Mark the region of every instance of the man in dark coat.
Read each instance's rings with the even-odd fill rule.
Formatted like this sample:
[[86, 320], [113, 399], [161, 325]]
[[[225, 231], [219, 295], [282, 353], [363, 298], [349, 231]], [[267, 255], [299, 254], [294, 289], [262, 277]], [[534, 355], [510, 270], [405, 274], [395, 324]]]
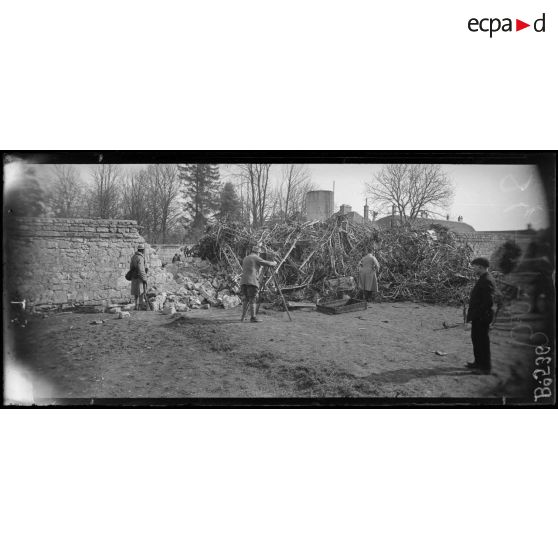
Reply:
[[143, 243], [138, 245], [137, 251], [132, 257], [130, 264], [130, 270], [132, 271], [131, 292], [135, 299], [135, 310], [139, 310], [140, 306], [140, 298], [143, 294], [144, 299], [147, 288], [147, 269], [145, 266], [145, 246]]
[[469, 362], [466, 366], [476, 374], [490, 374], [491, 368], [491, 361], [489, 331], [489, 327], [494, 317], [493, 309], [495, 289], [495, 283], [493, 277], [488, 273], [489, 261], [485, 258], [480, 257], [472, 260], [471, 265], [478, 279], [470, 294], [469, 306], [466, 318], [467, 322], [472, 324], [471, 335], [474, 357], [474, 362]]

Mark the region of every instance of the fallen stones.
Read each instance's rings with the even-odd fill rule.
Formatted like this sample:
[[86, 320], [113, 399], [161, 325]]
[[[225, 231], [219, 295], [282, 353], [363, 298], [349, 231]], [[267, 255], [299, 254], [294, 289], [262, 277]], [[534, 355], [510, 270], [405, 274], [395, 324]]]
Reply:
[[163, 310], [165, 301], [167, 296], [166, 293], [160, 293], [162, 294], [158, 294], [151, 298], [149, 302], [150, 304], [151, 309], [155, 311], [159, 311]]
[[[167, 265], [164, 270], [158, 270], [156, 277], [149, 281], [149, 291], [147, 295], [151, 310], [158, 311], [163, 311], [172, 306], [176, 312], [184, 312], [196, 308], [203, 308], [207, 305], [217, 307], [233, 308], [241, 303], [237, 295], [239, 293], [238, 276], [232, 275], [224, 267], [199, 258], [187, 258], [186, 261], [177, 262]], [[120, 305], [124, 310], [133, 308], [133, 304], [128, 307]]]
[[202, 304], [202, 302], [198, 296], [194, 296], [190, 297], [190, 307], [193, 308], [199, 308]]
[[228, 309], [236, 307], [240, 305], [241, 304], [241, 300], [238, 296], [234, 295], [230, 296], [225, 294], [222, 298], [222, 304], [225, 309]]

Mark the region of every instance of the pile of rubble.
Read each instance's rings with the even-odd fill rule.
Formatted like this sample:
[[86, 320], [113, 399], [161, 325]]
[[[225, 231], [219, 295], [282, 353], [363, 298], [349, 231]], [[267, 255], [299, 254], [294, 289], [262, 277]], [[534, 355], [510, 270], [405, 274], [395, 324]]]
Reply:
[[[167, 313], [184, 312], [194, 309], [208, 309], [212, 307], [233, 308], [241, 305], [239, 279], [240, 275], [232, 275], [222, 266], [197, 257], [187, 257], [182, 261], [161, 267], [155, 257], [148, 260], [148, 289], [147, 294], [150, 310], [161, 311]], [[130, 297], [122, 300], [111, 300], [110, 304], [98, 302], [94, 303], [43, 304], [34, 306], [31, 311], [45, 315], [54, 312], [66, 312], [99, 313], [106, 312], [116, 314], [134, 309], [135, 304]]]
[[[240, 289], [241, 261], [255, 243], [261, 245], [264, 257], [277, 261], [273, 276], [264, 274], [259, 282], [264, 299], [280, 305], [279, 288], [286, 299], [293, 301], [316, 301], [338, 293], [344, 288], [355, 289], [361, 258], [373, 248], [380, 265], [379, 282], [380, 300], [460, 304], [468, 297], [474, 279], [468, 265], [472, 257], [472, 249], [446, 228], [436, 225], [430, 230], [402, 226], [379, 230], [370, 223], [353, 223], [337, 215], [326, 222], [284, 223], [257, 230], [240, 225], [219, 223], [209, 227], [194, 249], [198, 257], [186, 256], [180, 261], [162, 267], [158, 259], [153, 260], [148, 276], [148, 299], [151, 310], [167, 312], [184, 312], [191, 309], [216, 307], [233, 308], [241, 304]], [[129, 300], [115, 301], [107, 308], [101, 304], [80, 306], [79, 310], [94, 312], [127, 310], [133, 307]], [[76, 310], [66, 305], [57, 310]], [[36, 308], [42, 312], [50, 309]]]
[[148, 298], [151, 309], [158, 311], [173, 308], [178, 312], [183, 312], [197, 308], [207, 308], [214, 306], [228, 308], [233, 308], [239, 305], [241, 301], [238, 295], [240, 288], [238, 283], [239, 277], [232, 276], [220, 265], [195, 257], [191, 257], [181, 261], [166, 265], [163, 273], [157, 273], [155, 277], [151, 275], [148, 285]]

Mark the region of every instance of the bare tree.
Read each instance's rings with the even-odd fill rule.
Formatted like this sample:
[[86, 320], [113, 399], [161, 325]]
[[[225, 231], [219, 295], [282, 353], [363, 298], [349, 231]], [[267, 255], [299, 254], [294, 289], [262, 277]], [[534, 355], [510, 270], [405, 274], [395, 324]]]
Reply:
[[143, 227], [143, 236], [151, 242], [159, 242], [164, 243], [168, 241], [169, 232], [176, 226], [181, 213], [180, 200], [180, 184], [177, 165], [151, 165], [144, 169], [128, 172], [122, 181], [122, 217], [135, 220]]
[[90, 216], [105, 219], [111, 219], [115, 218], [119, 215], [120, 209], [119, 205], [121, 180], [120, 170], [117, 165], [109, 164], [100, 164], [92, 169], [91, 174], [93, 183], [89, 209]]
[[52, 170], [51, 187], [51, 191], [49, 199], [49, 203], [55, 217], [70, 218], [78, 216], [82, 209], [84, 193], [82, 182], [76, 168], [70, 165], [55, 165]]
[[154, 232], [163, 244], [166, 242], [169, 230], [177, 223], [181, 213], [178, 201], [181, 192], [180, 185], [179, 174], [177, 165], [171, 164], [161, 164], [159, 165], [150, 165], [147, 170], [147, 178], [149, 186], [150, 206], [153, 218]]
[[251, 207], [250, 190], [249, 182], [246, 179], [246, 178], [240, 175], [236, 175], [235, 178], [236, 187], [237, 187], [239, 191], [240, 207], [240, 220], [244, 223], [250, 224]]
[[264, 223], [269, 213], [269, 176], [271, 164], [241, 164], [236, 165], [241, 183], [247, 185], [252, 225], [256, 228], [261, 227]]
[[127, 219], [135, 220], [141, 225], [145, 227], [149, 224], [149, 197], [147, 177], [145, 171], [130, 171], [123, 177], [122, 184], [122, 216]]
[[283, 166], [281, 170], [281, 181], [277, 190], [277, 208], [283, 221], [303, 212], [306, 193], [312, 189], [311, 173], [307, 165], [289, 164]]
[[393, 208], [400, 217], [402, 222], [411, 221], [420, 216], [421, 212], [437, 215], [436, 209], [449, 207], [453, 199], [453, 188], [449, 178], [439, 165], [419, 164], [415, 165], [401, 164], [385, 165], [374, 177], [373, 181], [366, 184], [366, 191], [377, 209], [390, 212]]

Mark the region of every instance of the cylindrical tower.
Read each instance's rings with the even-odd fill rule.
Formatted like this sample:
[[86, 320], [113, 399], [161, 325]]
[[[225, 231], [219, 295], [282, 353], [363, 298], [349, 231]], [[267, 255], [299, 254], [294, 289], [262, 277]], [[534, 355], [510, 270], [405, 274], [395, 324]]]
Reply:
[[334, 192], [329, 190], [316, 190], [310, 191], [306, 194], [306, 207], [307, 219], [310, 221], [319, 220], [323, 221], [328, 219], [334, 213]]

